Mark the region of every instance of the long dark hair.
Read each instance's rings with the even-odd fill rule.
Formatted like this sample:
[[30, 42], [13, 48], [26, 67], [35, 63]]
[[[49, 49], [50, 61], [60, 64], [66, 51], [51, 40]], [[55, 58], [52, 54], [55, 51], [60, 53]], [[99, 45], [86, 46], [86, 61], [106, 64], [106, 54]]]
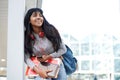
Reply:
[[33, 53], [32, 48], [32, 43], [33, 41], [30, 36], [31, 35], [33, 31], [32, 26], [29, 22], [30, 20], [30, 16], [31, 16], [33, 12], [39, 11], [42, 15], [44, 19], [44, 21], [42, 27], [43, 32], [44, 30], [45, 35], [52, 43], [53, 47], [55, 51], [59, 51], [58, 50], [60, 46], [61, 41], [62, 42], [60, 35], [58, 31], [54, 26], [55, 25], [50, 24], [46, 19], [43, 14], [43, 11], [39, 8], [32, 8], [28, 10], [24, 18], [24, 23], [25, 29], [24, 36], [25, 34], [24, 39], [24, 49], [25, 53], [33, 54], [31, 53]]

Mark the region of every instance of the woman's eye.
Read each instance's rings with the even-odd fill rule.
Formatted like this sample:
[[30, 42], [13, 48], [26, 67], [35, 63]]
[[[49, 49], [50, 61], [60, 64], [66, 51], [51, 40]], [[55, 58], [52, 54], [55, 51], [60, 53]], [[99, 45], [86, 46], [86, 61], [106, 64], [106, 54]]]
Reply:
[[32, 14], [33, 17], [37, 17], [37, 16], [41, 17], [43, 16], [39, 13], [36, 12]]
[[33, 17], [37, 16], [37, 13], [35, 11], [32, 15]]
[[39, 14], [40, 17], [43, 17], [41, 16], [43, 15]]

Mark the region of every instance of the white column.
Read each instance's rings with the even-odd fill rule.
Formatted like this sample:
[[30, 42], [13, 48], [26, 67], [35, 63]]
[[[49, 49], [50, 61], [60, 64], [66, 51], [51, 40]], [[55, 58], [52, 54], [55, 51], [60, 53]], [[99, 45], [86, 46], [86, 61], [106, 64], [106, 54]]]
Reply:
[[23, 37], [24, 33], [23, 20], [24, 16], [25, 6], [25, 0], [8, 0], [8, 30], [7, 45], [7, 80], [24, 80], [24, 35]]
[[38, 8], [42, 8], [42, 2], [44, 1], [40, 0], [37, 0], [37, 6]]

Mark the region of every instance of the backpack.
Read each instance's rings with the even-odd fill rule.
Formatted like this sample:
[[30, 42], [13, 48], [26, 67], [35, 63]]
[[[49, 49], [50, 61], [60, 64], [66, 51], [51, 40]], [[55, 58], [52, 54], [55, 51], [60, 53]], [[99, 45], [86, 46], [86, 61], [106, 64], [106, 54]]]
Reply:
[[62, 59], [66, 72], [67, 75], [69, 75], [75, 72], [77, 68], [77, 60], [73, 55], [73, 53], [71, 49], [66, 45], [65, 45], [67, 49], [67, 52], [61, 56], [64, 58]]

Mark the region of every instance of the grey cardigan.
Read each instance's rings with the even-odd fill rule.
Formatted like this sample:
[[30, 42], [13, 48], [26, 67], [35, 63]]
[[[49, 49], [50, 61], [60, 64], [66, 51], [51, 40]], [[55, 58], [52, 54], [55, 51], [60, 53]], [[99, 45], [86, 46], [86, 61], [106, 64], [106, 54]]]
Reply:
[[[51, 55], [53, 58], [59, 57], [66, 52], [67, 49], [66, 48], [64, 43], [61, 43], [59, 50], [56, 52], [54, 50], [51, 42], [45, 37], [41, 38], [36, 34], [34, 33], [36, 40], [35, 38], [35, 43], [33, 47], [33, 54], [34, 54], [39, 57], [40, 56], [42, 55], [40, 54], [45, 54], [43, 53]], [[28, 53], [25, 53], [24, 56], [24, 60], [27, 65], [31, 68], [34, 69], [32, 68], [36, 65], [31, 61], [30, 56]]]

